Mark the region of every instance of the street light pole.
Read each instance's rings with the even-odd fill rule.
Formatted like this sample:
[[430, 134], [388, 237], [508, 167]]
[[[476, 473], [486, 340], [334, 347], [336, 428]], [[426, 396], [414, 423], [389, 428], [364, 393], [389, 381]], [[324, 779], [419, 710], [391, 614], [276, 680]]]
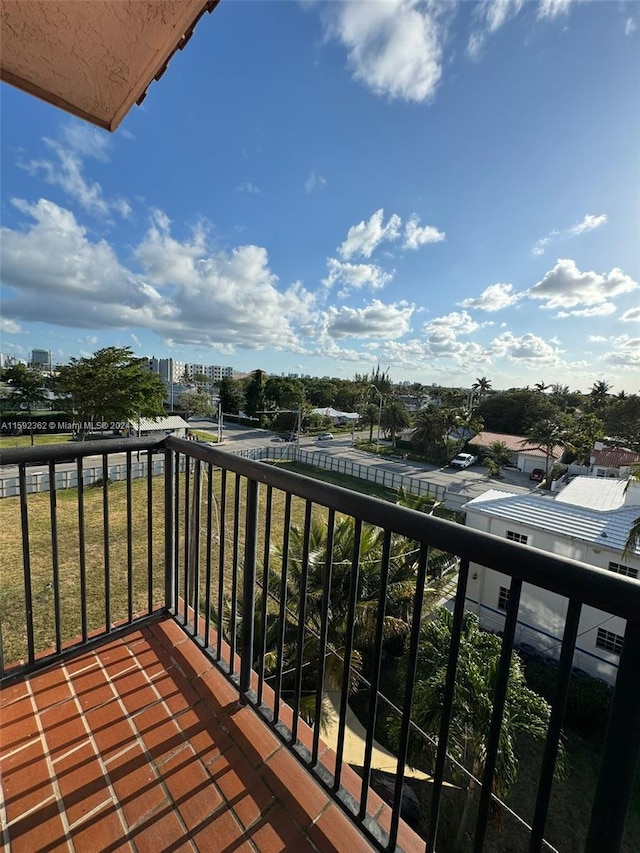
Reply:
[[375, 384], [371, 384], [371, 388], [375, 390], [379, 397], [379, 409], [377, 431], [377, 453], [379, 453], [380, 441], [380, 436], [381, 416], [383, 401], [383, 396]]

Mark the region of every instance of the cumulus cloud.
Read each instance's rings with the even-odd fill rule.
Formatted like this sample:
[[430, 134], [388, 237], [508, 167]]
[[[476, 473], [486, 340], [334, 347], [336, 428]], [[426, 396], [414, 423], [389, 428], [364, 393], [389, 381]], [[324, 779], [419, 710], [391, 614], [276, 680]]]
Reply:
[[425, 244], [439, 242], [445, 240], [445, 234], [432, 226], [419, 227], [419, 218], [414, 213], [405, 224], [403, 248], [416, 249]]
[[228, 251], [210, 252], [203, 228], [196, 228], [184, 242], [172, 236], [168, 217], [156, 210], [147, 234], [132, 254], [141, 268], [137, 273], [123, 266], [106, 240], [91, 241], [72, 213], [42, 198], [35, 206], [17, 200], [18, 209], [36, 221], [25, 232], [3, 229], [3, 279], [8, 289], [2, 305], [6, 317], [88, 328], [148, 328], [175, 344], [251, 348], [270, 346], [298, 351], [300, 347], [296, 327], [303, 322], [308, 322], [314, 311], [314, 298], [298, 281], [283, 289], [269, 267], [266, 249], [253, 245], [238, 246]]
[[[556, 309], [560, 310], [589, 308], [595, 306], [601, 307], [616, 296], [636, 290], [639, 284], [621, 270], [616, 268], [603, 275], [591, 271], [583, 272], [578, 269], [574, 261], [569, 259], [559, 259], [554, 267], [546, 273], [542, 279], [530, 289], [529, 298], [543, 301], [542, 308], [551, 310]], [[608, 309], [603, 313], [611, 313]]]
[[481, 325], [474, 320], [466, 311], [461, 312], [452, 312], [446, 315], [432, 319], [425, 323], [424, 328], [427, 333], [443, 332], [448, 331], [454, 334], [469, 334], [479, 329]]
[[497, 283], [488, 287], [477, 298], [467, 298], [460, 303], [463, 308], [473, 308], [489, 312], [495, 312], [516, 304], [521, 298], [523, 294], [513, 293], [514, 288], [512, 284]]
[[415, 307], [404, 302], [393, 304], [385, 304], [375, 298], [370, 304], [362, 308], [352, 308], [345, 306], [338, 308], [332, 306], [324, 313], [323, 325], [328, 335], [335, 339], [354, 337], [380, 338], [384, 339], [401, 337], [409, 331], [411, 317]]
[[607, 340], [607, 338], [603, 336], [599, 335], [589, 335], [588, 338], [589, 341], [599, 343], [608, 341]]
[[355, 256], [362, 256], [368, 259], [380, 243], [384, 241], [394, 241], [400, 236], [401, 218], [396, 214], [392, 214], [384, 224], [384, 211], [381, 207], [367, 221], [363, 220], [349, 229], [346, 239], [338, 249], [338, 253], [343, 260], [349, 260]]
[[620, 318], [621, 321], [626, 322], [636, 322], [640, 321], [640, 307], [634, 307], [624, 312]]
[[407, 101], [421, 102], [430, 100], [434, 94], [441, 76], [442, 49], [440, 27], [435, 4], [411, 0], [389, 0], [385, 2], [363, 3], [356, 0], [343, 0], [343, 2], [325, 5], [322, 9], [327, 37], [340, 41], [347, 50], [348, 62], [354, 78], [377, 94]]
[[580, 317], [588, 317], [607, 316], [615, 312], [616, 308], [614, 304], [609, 302], [604, 302], [604, 303], [587, 308], [570, 311], [560, 311], [554, 316], [557, 318]]
[[24, 331], [18, 323], [13, 320], [4, 317], [0, 317], [0, 332], [3, 334], [20, 334], [24, 332]]
[[34, 159], [27, 162], [19, 162], [18, 165], [34, 176], [41, 176], [47, 184], [59, 187], [88, 213], [95, 216], [107, 218], [114, 212], [126, 219], [132, 215], [132, 208], [124, 198], [105, 198], [100, 182], [92, 182], [86, 179], [83, 173], [84, 167], [83, 158], [92, 157], [102, 160], [108, 160], [109, 145], [102, 136], [74, 124], [63, 126], [61, 133], [62, 141], [46, 138], [42, 139], [52, 154], [51, 158]]
[[624, 368], [633, 369], [637, 372], [640, 365], [640, 337], [632, 338], [626, 335], [614, 339], [612, 343], [613, 349], [604, 356], [605, 363]]
[[560, 351], [558, 347], [552, 345], [535, 334], [527, 333], [519, 338], [510, 332], [506, 332], [491, 341], [491, 348], [494, 354], [500, 356], [505, 356], [511, 360], [518, 362], [527, 362], [552, 365], [558, 363], [560, 359]]
[[581, 221], [565, 229], [554, 229], [545, 236], [538, 240], [532, 250], [534, 255], [543, 255], [549, 244], [564, 237], [573, 236], [577, 236], [600, 227], [606, 224], [608, 219], [607, 214], [598, 214], [600, 215], [587, 214]]
[[321, 282], [326, 288], [330, 288], [337, 284], [343, 285], [341, 293], [345, 293], [352, 289], [360, 289], [367, 287], [376, 290], [383, 288], [393, 277], [393, 273], [386, 272], [380, 267], [374, 264], [362, 264], [344, 263], [335, 258], [327, 259], [328, 276]]
[[327, 180], [322, 176], [312, 171], [309, 175], [304, 184], [305, 191], [309, 194], [316, 190], [321, 190], [326, 186]]

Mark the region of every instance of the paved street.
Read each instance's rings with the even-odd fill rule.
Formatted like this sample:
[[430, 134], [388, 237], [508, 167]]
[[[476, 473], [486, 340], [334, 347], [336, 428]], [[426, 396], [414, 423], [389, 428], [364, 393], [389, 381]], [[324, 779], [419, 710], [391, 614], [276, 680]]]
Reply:
[[[309, 452], [319, 452], [393, 473], [423, 480], [444, 488], [450, 493], [459, 494], [459, 503], [480, 495], [488, 489], [497, 488], [507, 491], [522, 492], [530, 491], [533, 487], [526, 474], [511, 469], [505, 470], [501, 480], [487, 478], [486, 470], [478, 466], [468, 469], [461, 470], [383, 457], [377, 458], [373, 455], [354, 448], [351, 434], [336, 434], [334, 439], [321, 442], [312, 437], [301, 437], [299, 447]], [[222, 448], [230, 452], [266, 447], [285, 447], [271, 431], [225, 423]], [[210, 432], [213, 440], [217, 435], [217, 423], [207, 419], [191, 419], [189, 423], [194, 430]], [[18, 476], [17, 466], [1, 466], [0, 473], [2, 480]], [[101, 457], [86, 457], [84, 464], [85, 468], [98, 467], [101, 463]], [[110, 465], [125, 463], [126, 457], [124, 453], [110, 455]], [[56, 467], [59, 471], [75, 469], [75, 463], [62, 463]], [[29, 469], [30, 474], [47, 471], [46, 466], [34, 466]], [[367, 430], [355, 433], [355, 438], [368, 438]]]

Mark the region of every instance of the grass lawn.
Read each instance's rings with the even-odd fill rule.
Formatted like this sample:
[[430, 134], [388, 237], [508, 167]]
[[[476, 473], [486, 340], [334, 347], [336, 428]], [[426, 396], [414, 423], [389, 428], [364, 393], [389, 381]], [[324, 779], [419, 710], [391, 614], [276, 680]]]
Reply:
[[[47, 445], [60, 443], [70, 441], [72, 436], [68, 433], [64, 434], [45, 434], [34, 432], [34, 445]], [[22, 447], [31, 446], [31, 437], [28, 435], [20, 435], [18, 436], [4, 436], [0, 437], [0, 449], [5, 448]]]
[[322, 468], [287, 460], [281, 460], [275, 461], [269, 460], [268, 464], [276, 465], [292, 472], [302, 474], [311, 478], [343, 487], [353, 491], [365, 494], [395, 503], [398, 498], [397, 490], [359, 478]]

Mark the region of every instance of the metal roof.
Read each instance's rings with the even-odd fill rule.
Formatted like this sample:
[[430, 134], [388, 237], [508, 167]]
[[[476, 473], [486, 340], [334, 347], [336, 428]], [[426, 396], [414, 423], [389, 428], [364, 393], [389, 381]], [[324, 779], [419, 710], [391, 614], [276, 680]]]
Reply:
[[174, 53], [186, 45], [198, 21], [206, 11], [212, 11], [219, 0], [93, 0], [87, 3], [76, 0], [2, 0], [0, 7], [0, 24], [2, 35], [0, 74], [4, 81], [110, 131], [114, 131], [134, 104], [142, 101], [151, 82], [161, 77]]
[[[531, 528], [537, 528], [569, 538], [579, 539], [612, 550], [623, 552], [631, 527], [640, 513], [639, 506], [625, 506], [614, 510], [604, 511], [560, 501], [548, 494], [539, 493], [523, 495], [518, 495], [490, 490], [481, 496], [466, 503], [464, 509], [515, 522]], [[640, 547], [636, 547], [634, 554], [640, 556]], [[602, 481], [592, 480], [597, 483]]]
[[164, 431], [168, 430], [189, 429], [189, 425], [181, 416], [167, 416], [169, 417], [151, 419], [147, 418], [135, 419], [130, 421], [130, 427], [136, 431], [145, 432]]

